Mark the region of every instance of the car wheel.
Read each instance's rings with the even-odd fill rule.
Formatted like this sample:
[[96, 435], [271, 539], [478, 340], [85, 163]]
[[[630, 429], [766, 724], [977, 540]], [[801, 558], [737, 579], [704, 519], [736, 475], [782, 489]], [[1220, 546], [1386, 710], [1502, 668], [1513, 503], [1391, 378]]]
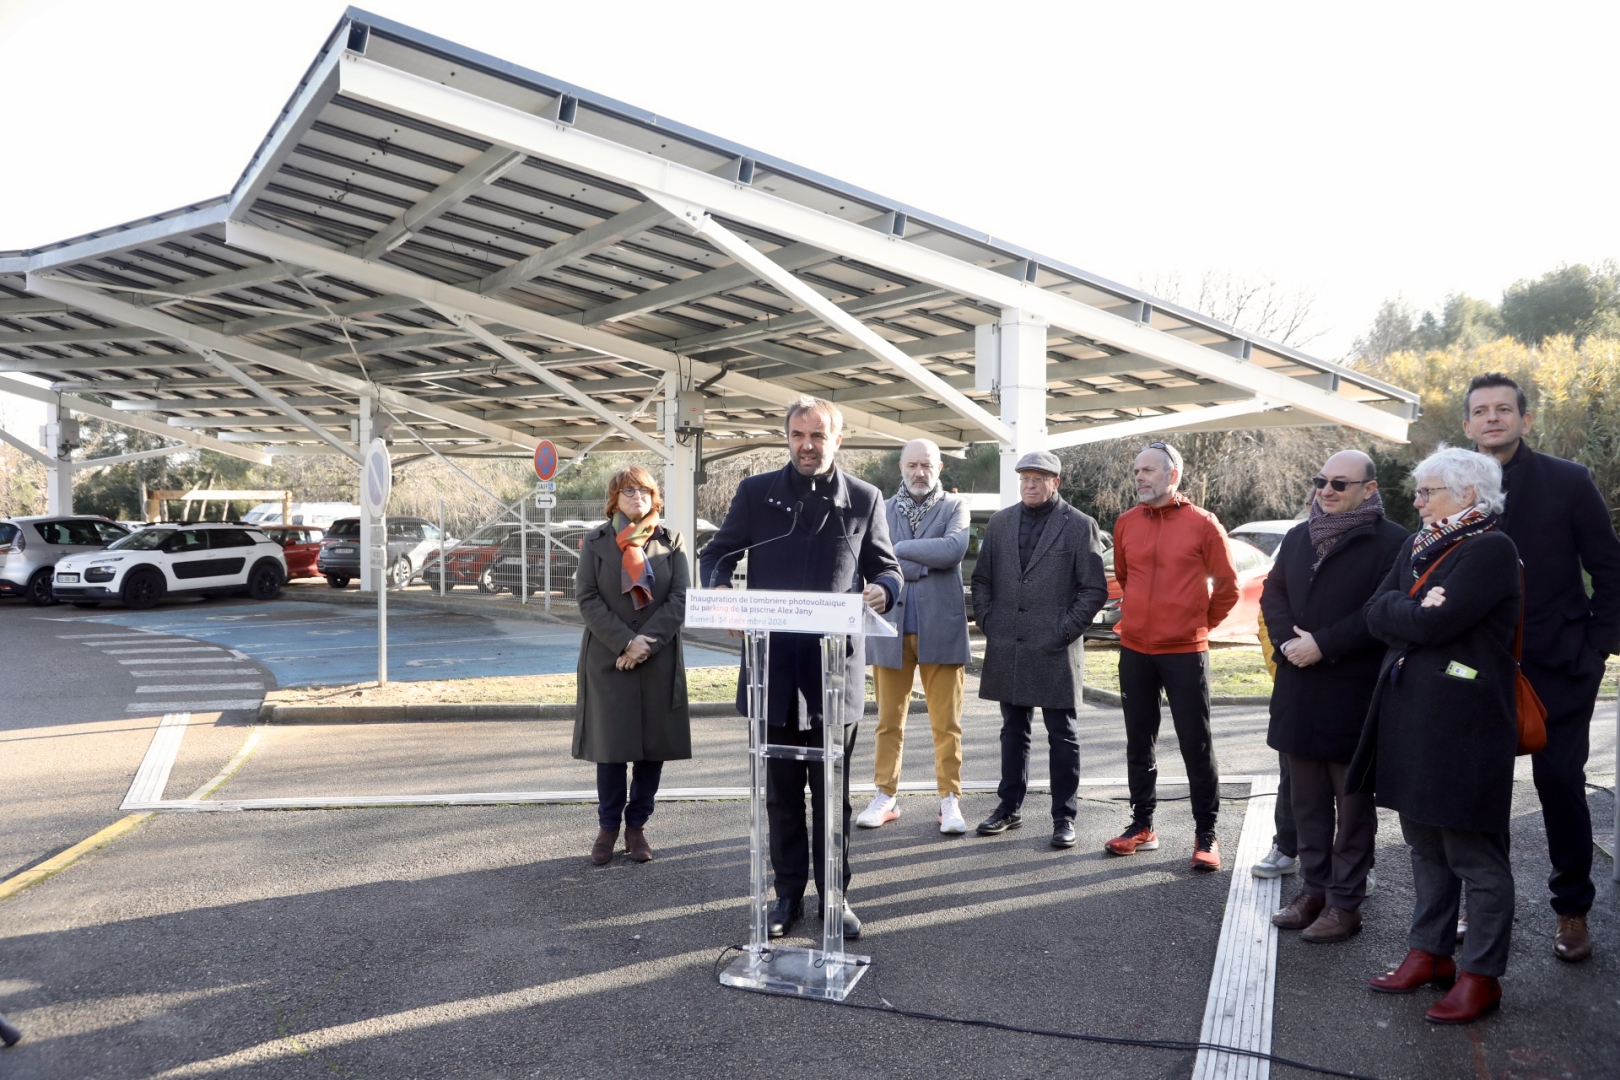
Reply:
[[143, 568], [135, 570], [127, 576], [121, 591], [121, 599], [126, 608], [142, 610], [154, 607], [160, 602], [166, 590], [162, 576], [155, 570]]
[[408, 556], [402, 556], [389, 567], [389, 577], [391, 585], [395, 588], [400, 589], [406, 588], [414, 577], [414, 573], [411, 562]]
[[282, 586], [281, 569], [274, 563], [267, 560], [255, 566], [250, 574], [248, 584], [248, 593], [251, 598], [261, 601], [272, 600], [278, 596]]
[[96, 601], [76, 601], [72, 603], [74, 607], [84, 609], [91, 609], [100, 607], [100, 603]]
[[50, 606], [58, 603], [53, 594], [53, 584], [54, 568], [46, 568], [38, 571], [28, 579], [25, 589], [25, 596], [27, 603], [33, 606]]
[[494, 581], [494, 564], [492, 563], [483, 569], [476, 581], [476, 587], [479, 592], [487, 594], [494, 594], [500, 591]]
[[331, 588], [338, 589], [346, 588], [351, 579], [346, 575], [328, 574], [326, 577], [327, 582]]

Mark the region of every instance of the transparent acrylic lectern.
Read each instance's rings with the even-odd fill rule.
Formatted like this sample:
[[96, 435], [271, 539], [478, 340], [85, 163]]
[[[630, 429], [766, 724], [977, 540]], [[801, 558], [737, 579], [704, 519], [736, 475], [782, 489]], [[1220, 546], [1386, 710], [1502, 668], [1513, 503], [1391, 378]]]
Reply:
[[[843, 799], [845, 704], [845, 663], [850, 635], [896, 636], [895, 629], [872, 612], [857, 594], [844, 594], [714, 590], [690, 590], [686, 625], [743, 630], [749, 742], [750, 888], [750, 936], [748, 948], [719, 974], [723, 984], [746, 989], [837, 1000], [847, 997], [870, 964], [870, 957], [845, 953], [842, 929], [843, 893]], [[766, 764], [772, 757], [822, 763], [822, 920], [819, 949], [771, 943], [768, 933], [768, 830], [766, 816]], [[823, 742], [819, 748], [771, 743], [767, 713], [770, 634], [761, 624], [786, 632], [821, 634]], [[711, 602], [704, 595], [718, 593]]]

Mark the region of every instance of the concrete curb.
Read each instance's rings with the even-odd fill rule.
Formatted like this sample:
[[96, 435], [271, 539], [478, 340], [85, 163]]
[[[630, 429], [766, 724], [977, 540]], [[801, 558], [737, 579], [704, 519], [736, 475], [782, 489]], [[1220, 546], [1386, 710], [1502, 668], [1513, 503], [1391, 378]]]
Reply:
[[[544, 720], [573, 721], [574, 704], [505, 703], [366, 705], [282, 705], [266, 702], [260, 706], [258, 721], [267, 724], [340, 724], [369, 723]], [[731, 702], [700, 702], [689, 705], [689, 714], [694, 718], [740, 718]], [[926, 713], [926, 702], [913, 699], [909, 714]], [[868, 701], [865, 717], [876, 717], [876, 704]]]

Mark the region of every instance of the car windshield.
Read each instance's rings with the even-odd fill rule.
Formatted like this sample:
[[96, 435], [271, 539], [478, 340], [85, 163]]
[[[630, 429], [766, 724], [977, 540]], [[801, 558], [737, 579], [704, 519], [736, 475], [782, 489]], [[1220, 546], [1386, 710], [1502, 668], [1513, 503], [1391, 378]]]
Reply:
[[326, 535], [329, 539], [334, 538], [355, 539], [361, 536], [361, 522], [357, 519], [340, 519], [332, 524]]
[[487, 545], [500, 544], [515, 536], [515, 527], [508, 525], [495, 525], [482, 528], [478, 530], [463, 543], [470, 545]]
[[1285, 534], [1278, 533], [1240, 530], [1232, 533], [1232, 538], [1241, 540], [1258, 548], [1268, 556], [1274, 555]]
[[158, 549], [176, 530], [168, 528], [148, 528], [129, 535], [109, 545], [108, 550], [130, 550], [141, 551]]

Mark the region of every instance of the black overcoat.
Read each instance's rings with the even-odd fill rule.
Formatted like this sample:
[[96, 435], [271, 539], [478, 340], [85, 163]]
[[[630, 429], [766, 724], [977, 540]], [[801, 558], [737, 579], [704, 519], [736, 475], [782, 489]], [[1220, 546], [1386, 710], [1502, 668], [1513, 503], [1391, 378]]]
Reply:
[[[690, 566], [682, 537], [661, 527], [643, 548], [654, 578], [652, 603], [638, 611], [622, 589], [621, 555], [611, 523], [606, 521], [585, 535], [576, 577], [576, 598], [585, 627], [580, 650], [573, 757], [599, 763], [677, 760], [691, 758], [689, 714], [681, 636]], [[614, 662], [636, 635], [654, 638], [652, 654], [638, 666], [621, 672]]]
[[1107, 598], [1107, 582], [1101, 559], [1102, 546], [1096, 521], [1054, 495], [1057, 503], [1051, 510], [1027, 566], [1022, 565], [1019, 542], [1022, 502], [998, 511], [989, 521], [971, 580], [975, 619], [987, 638], [979, 697], [1019, 706], [1074, 709], [1078, 697], [1070, 651]]
[[[835, 468], [831, 475], [831, 510], [817, 515], [813, 508], [794, 517], [795, 498], [788, 472], [792, 466], [746, 478], [739, 485], [720, 529], [703, 549], [701, 574], [704, 585], [729, 585], [737, 554], [750, 545], [761, 545], [749, 553], [748, 588], [834, 592], [860, 591], [868, 582], [886, 585], [891, 601], [900, 596], [904, 580], [888, 534], [883, 496], [877, 488]], [[812, 718], [821, 716], [820, 635], [772, 633], [769, 645], [768, 723], [786, 725], [797, 692], [803, 693]], [[863, 636], [850, 636], [845, 665], [845, 723], [858, 722], [864, 711], [866, 662]], [[738, 680], [737, 710], [746, 715], [747, 671]]]
[[[1525, 657], [1532, 665], [1576, 675], [1592, 675], [1603, 670], [1603, 657], [1620, 651], [1620, 543], [1604, 500], [1585, 466], [1533, 451], [1523, 442], [1503, 473], [1507, 499], [1500, 529], [1513, 539], [1525, 568]], [[1589, 600], [1581, 569], [1590, 574], [1593, 592]], [[1557, 712], [1569, 707], [1562, 702], [1548, 702]], [[1567, 685], [1572, 690], [1587, 684], [1583, 678]]]
[[[1260, 603], [1278, 668], [1271, 700], [1268, 745], [1282, 753], [1335, 762], [1348, 762], [1353, 755], [1367, 714], [1386, 646], [1368, 630], [1364, 608], [1387, 574], [1409, 534], [1386, 518], [1381, 517], [1344, 535], [1313, 572], [1312, 567], [1317, 558], [1306, 521], [1286, 533], [1265, 583]], [[1295, 667], [1276, 646], [1296, 636], [1295, 626], [1312, 633], [1324, 657], [1312, 666]]]
[[[1349, 790], [1374, 793], [1376, 804], [1435, 827], [1501, 833], [1509, 832], [1517, 738], [1515, 678], [1512, 644], [1518, 621], [1521, 591], [1518, 553], [1507, 534], [1495, 530], [1465, 539], [1434, 571], [1416, 598], [1406, 595], [1413, 582], [1409, 542], [1366, 607], [1369, 630], [1388, 645], [1371, 708], [1349, 772]], [[1442, 585], [1447, 599], [1439, 607], [1421, 608], [1422, 596]], [[1478, 673], [1471, 679], [1447, 673], [1453, 662]]]

